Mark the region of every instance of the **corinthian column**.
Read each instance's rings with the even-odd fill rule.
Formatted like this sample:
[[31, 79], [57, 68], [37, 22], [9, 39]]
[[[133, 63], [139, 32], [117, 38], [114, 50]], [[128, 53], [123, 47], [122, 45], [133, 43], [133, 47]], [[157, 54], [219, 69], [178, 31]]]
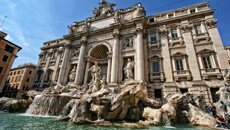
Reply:
[[143, 43], [144, 45], [143, 40], [143, 31], [142, 26], [141, 26], [137, 28], [135, 32], [136, 32], [137, 37], [136, 38], [136, 65], [137, 71], [136, 69], [137, 73], [136, 72], [137, 76], [134, 76], [138, 78], [135, 80], [142, 81], [140, 80], [145, 81], [144, 72], [144, 49], [143, 45], [144, 47]]
[[114, 41], [113, 49], [112, 60], [111, 79], [111, 83], [117, 83], [118, 79], [118, 67], [119, 51], [119, 29], [115, 29], [113, 33]]
[[70, 44], [71, 46], [70, 40], [69, 42], [65, 44], [65, 49], [63, 58], [61, 67], [58, 79], [58, 83], [63, 84], [65, 72], [66, 70], [67, 62], [69, 58]]
[[83, 68], [84, 64], [84, 60], [86, 45], [86, 40], [87, 42], [85, 35], [83, 38], [82, 36], [81, 43], [79, 58], [77, 67], [76, 74], [75, 81], [74, 81], [76, 85], [78, 85], [82, 84], [83, 78], [84, 66]]

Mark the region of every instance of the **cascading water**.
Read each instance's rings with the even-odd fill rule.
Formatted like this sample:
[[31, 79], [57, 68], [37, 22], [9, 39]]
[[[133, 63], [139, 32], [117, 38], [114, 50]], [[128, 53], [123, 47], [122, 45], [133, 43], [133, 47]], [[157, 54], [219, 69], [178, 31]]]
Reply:
[[32, 104], [31, 104], [29, 108], [26, 112], [28, 114], [40, 115], [47, 116], [57, 116], [61, 115], [64, 108], [71, 98], [71, 97], [66, 96], [52, 95], [37, 95], [34, 99]]
[[167, 126], [171, 126], [171, 123], [166, 113], [162, 113], [163, 121], [166, 127]]
[[63, 109], [61, 113], [62, 116], [67, 116], [70, 112], [70, 102], [68, 102]]

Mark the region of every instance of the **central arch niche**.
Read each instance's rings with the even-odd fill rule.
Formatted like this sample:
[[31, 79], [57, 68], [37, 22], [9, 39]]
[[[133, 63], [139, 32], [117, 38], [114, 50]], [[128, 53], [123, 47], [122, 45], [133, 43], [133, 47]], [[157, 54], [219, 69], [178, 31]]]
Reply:
[[94, 58], [99, 60], [107, 58], [108, 56], [107, 52], [109, 51], [107, 47], [104, 45], [99, 45], [97, 46], [91, 51], [90, 56]]
[[[101, 76], [105, 76], [107, 75], [108, 63], [108, 54], [109, 50], [108, 47], [102, 44], [95, 46], [90, 53], [90, 57], [89, 62], [90, 60], [89, 68], [90, 68], [94, 65], [94, 61], [97, 61], [99, 66], [100, 66], [101, 70]], [[87, 82], [89, 83], [92, 77], [91, 76], [89, 72], [88, 76], [88, 80]]]

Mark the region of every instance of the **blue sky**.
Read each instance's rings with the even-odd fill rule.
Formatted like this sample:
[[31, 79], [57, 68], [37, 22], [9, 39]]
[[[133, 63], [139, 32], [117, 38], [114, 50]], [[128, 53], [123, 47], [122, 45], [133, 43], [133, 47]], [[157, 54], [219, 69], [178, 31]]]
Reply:
[[[22, 64], [31, 62], [32, 63], [37, 64], [38, 60], [38, 55], [40, 52], [40, 47], [42, 47], [44, 42], [55, 39], [60, 38], [68, 33], [67, 25], [71, 25], [75, 21], [81, 21], [93, 16], [92, 10], [96, 7], [98, 7], [98, 3], [102, 0], [0, 0], [1, 5], [0, 8], [0, 26], [6, 15], [7, 18], [3, 25], [1, 29], [4, 32], [8, 34], [7, 39], [12, 42], [22, 47], [22, 50], [18, 54], [18, 58], [14, 61], [13, 67], [17, 67], [17, 66]], [[216, 9], [214, 16], [218, 20], [218, 24], [217, 24], [224, 46], [230, 45], [230, 41], [228, 38], [230, 35], [230, 27], [229, 23], [230, 19], [230, 0], [208, 0], [210, 1], [202, 0], [107, 0], [109, 2], [117, 4], [114, 9], [125, 8], [131, 7], [137, 3], [141, 2], [147, 12], [147, 16], [167, 11], [184, 7], [200, 3], [206, 2], [210, 2], [210, 9]], [[21, 34], [25, 36], [19, 35]]]

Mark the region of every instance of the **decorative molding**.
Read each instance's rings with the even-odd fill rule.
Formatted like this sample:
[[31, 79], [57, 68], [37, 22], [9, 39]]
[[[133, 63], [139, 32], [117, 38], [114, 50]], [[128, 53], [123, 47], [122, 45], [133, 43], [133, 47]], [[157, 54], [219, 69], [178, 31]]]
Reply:
[[188, 25], [181, 25], [180, 29], [181, 29], [183, 33], [191, 32], [192, 30], [192, 26], [187, 24]]
[[216, 25], [218, 21], [219, 20], [213, 19], [209, 20], [208, 20], [205, 22], [208, 28], [209, 29], [218, 27]]
[[159, 33], [161, 37], [165, 37], [169, 35], [168, 34], [169, 30], [165, 28], [161, 28], [163, 29], [159, 29]]

